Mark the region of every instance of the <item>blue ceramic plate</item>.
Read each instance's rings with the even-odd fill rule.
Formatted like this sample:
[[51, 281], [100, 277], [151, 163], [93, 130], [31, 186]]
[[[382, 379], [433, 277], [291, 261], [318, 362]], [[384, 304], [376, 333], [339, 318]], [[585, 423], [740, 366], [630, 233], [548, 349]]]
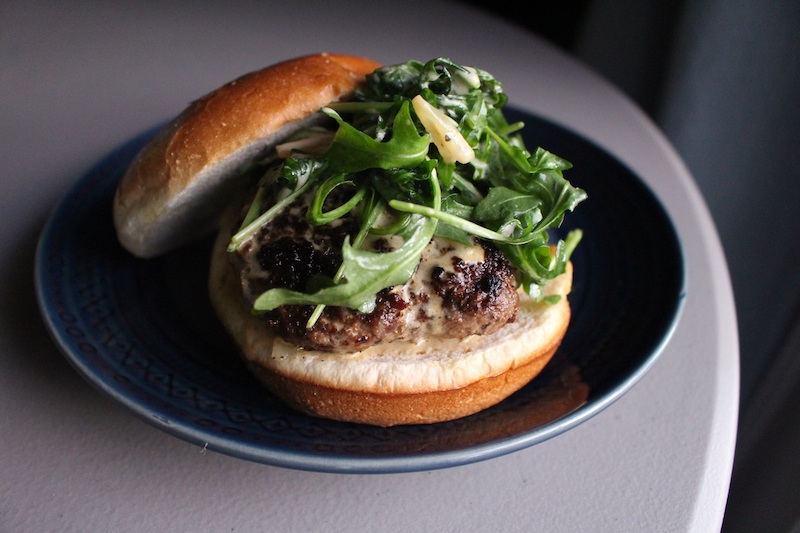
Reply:
[[564, 226], [583, 228], [585, 237], [574, 256], [573, 320], [560, 350], [542, 374], [523, 389], [495, 407], [463, 419], [440, 424], [381, 428], [312, 418], [290, 410], [265, 391], [245, 369], [213, 313], [205, 291], [210, 240], [199, 242], [155, 260], [137, 260], [122, 250], [115, 239], [110, 210], [116, 184], [130, 160], [154, 132], [148, 132], [117, 149], [86, 174], [54, 210], [41, 235], [36, 262], [36, 280], [40, 309], [55, 341], [74, 366], [91, 383], [158, 428], [200, 446], [248, 460], [297, 469], [334, 472], [386, 473], [444, 468], [500, 456], [547, 440], [587, 420], [630, 389], [655, 361], [676, 326], [684, 297], [684, 265], [679, 239], [666, 213], [652, 193], [628, 168], [588, 140], [536, 117], [510, 110], [511, 119], [526, 121], [526, 142], [530, 148], [540, 145], [574, 163], [568, 178], [590, 194]]

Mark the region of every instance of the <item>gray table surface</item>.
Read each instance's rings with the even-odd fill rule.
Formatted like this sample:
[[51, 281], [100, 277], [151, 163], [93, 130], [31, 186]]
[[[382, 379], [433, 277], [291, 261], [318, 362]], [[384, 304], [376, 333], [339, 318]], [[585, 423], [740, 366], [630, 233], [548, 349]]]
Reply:
[[[738, 347], [733, 301], [727, 269], [712, 220], [691, 176], [664, 137], [619, 91], [567, 56], [518, 27], [456, 3], [436, 0], [390, 3], [347, 0], [320, 5], [313, 2], [218, 2], [58, 3], [9, 0], [0, 9], [0, 314], [0, 531], [401, 531], [711, 531], [720, 528], [730, 477], [737, 423]], [[686, 252], [689, 291], [680, 325], [655, 366], [628, 394], [583, 425], [536, 446], [500, 458], [445, 470], [391, 475], [348, 475], [305, 472], [260, 465], [201, 449], [151, 427], [92, 388], [71, 367], [49, 339], [34, 300], [32, 273], [36, 237], [52, 206], [92, 164], [122, 142], [175, 114], [194, 98], [243, 73], [291, 56], [326, 50], [367, 55], [385, 63], [442, 56], [483, 67], [501, 79], [514, 104], [570, 127], [617, 155], [650, 185], [673, 216]]]

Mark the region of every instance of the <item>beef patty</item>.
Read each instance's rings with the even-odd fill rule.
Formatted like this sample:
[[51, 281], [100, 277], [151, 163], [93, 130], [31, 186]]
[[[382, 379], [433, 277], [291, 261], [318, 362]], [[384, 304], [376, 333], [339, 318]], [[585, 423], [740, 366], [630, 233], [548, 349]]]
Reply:
[[[462, 338], [475, 334], [491, 334], [518, 317], [519, 301], [513, 269], [503, 255], [492, 245], [476, 240], [471, 248], [445, 239], [434, 238], [426, 249], [414, 276], [404, 284], [387, 288], [378, 293], [374, 310], [368, 314], [344, 307], [327, 306], [312, 329], [305, 326], [315, 307], [310, 305], [286, 305], [264, 314], [265, 324], [287, 341], [303, 348], [330, 351], [356, 351], [381, 343], [422, 338]], [[233, 256], [233, 263], [238, 270], [243, 294], [249, 305], [266, 290], [279, 287], [305, 292], [315, 276], [333, 277], [342, 261], [341, 248], [346, 234], [354, 235], [358, 229], [355, 218], [344, 217], [324, 226], [313, 226], [305, 220], [306, 202], [295, 203], [265, 226]], [[377, 251], [387, 251], [393, 248], [386, 238], [371, 238], [364, 243]]]

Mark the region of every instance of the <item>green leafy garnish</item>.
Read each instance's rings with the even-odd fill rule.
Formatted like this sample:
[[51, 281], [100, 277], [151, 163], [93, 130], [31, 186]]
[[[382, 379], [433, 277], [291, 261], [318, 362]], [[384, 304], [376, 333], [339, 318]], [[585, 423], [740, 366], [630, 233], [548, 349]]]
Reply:
[[408, 238], [400, 248], [391, 252], [381, 253], [356, 249], [346, 240], [343, 246], [343, 268], [346, 280], [338, 284], [330, 286], [309, 294], [280, 288], [267, 291], [256, 300], [253, 308], [257, 311], [268, 311], [282, 305], [313, 304], [351, 307], [365, 313], [371, 312], [374, 308], [376, 294], [384, 288], [404, 283], [412, 276], [419, 262], [419, 257], [432, 238], [436, 223], [434, 219], [418, 216], [408, 226]]
[[[340, 267], [333, 278], [316, 277], [303, 292], [276, 287], [257, 297], [253, 311], [259, 314], [283, 305], [315, 305], [310, 327], [325, 306], [343, 306], [369, 313], [374, 307], [377, 292], [406, 281], [414, 274], [423, 251], [434, 236], [470, 244], [474, 237], [494, 242], [517, 270], [519, 283], [534, 297], [540, 297], [540, 287], [563, 272], [582, 235], [578, 229], [562, 240], [551, 241], [551, 230], [560, 226], [565, 215], [587, 197], [584, 191], [571, 185], [563, 174], [572, 164], [540, 147], [529, 153], [520, 135], [521, 123], [508, 124], [502, 110], [508, 100], [499, 81], [483, 70], [462, 66], [442, 57], [425, 63], [412, 61], [375, 70], [349, 102], [333, 103], [321, 110], [335, 125], [333, 139], [324, 155], [294, 153], [266, 172], [240, 230], [233, 236], [228, 251], [235, 251], [298, 198], [311, 195], [307, 218], [314, 225], [330, 224], [345, 216], [357, 216], [360, 221], [358, 232], [345, 239]], [[387, 253], [360, 248], [368, 234], [397, 236], [402, 244]], [[447, 143], [451, 134], [462, 136], [475, 155], [469, 160], [446, 158], [439, 152], [453, 149]], [[432, 119], [442, 126], [442, 130], [425, 130]], [[297, 135], [307, 138], [319, 133], [309, 130]]]
[[427, 157], [430, 140], [426, 133], [419, 134], [411, 118], [408, 101], [404, 101], [393, 121], [393, 133], [391, 139], [385, 142], [379, 141], [360, 131], [343, 120], [337, 112], [326, 107], [322, 111], [337, 121], [339, 126], [332, 145], [326, 156], [329, 167], [333, 172], [352, 173], [375, 168], [381, 169], [406, 168], [417, 166]]
[[[349, 239], [345, 240], [342, 251], [343, 261], [341, 270], [346, 280], [309, 294], [280, 288], [270, 290], [262, 294], [255, 302], [254, 309], [258, 311], [268, 311], [283, 305], [307, 304], [345, 306], [367, 313], [374, 309], [376, 294], [384, 288], [404, 283], [412, 276], [418, 265], [420, 256], [432, 238], [437, 224], [435, 219], [418, 215], [411, 218], [410, 222], [398, 235], [404, 239], [404, 243], [398, 249], [383, 253], [360, 250], [350, 245]], [[430, 167], [428, 176], [433, 189], [434, 209], [439, 209], [440, 194], [434, 168]]]

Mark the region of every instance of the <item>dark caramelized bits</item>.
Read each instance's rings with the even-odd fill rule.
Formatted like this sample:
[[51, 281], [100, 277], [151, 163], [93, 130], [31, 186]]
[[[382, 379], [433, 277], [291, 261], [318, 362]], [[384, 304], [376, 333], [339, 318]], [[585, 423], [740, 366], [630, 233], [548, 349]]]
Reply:
[[436, 295], [442, 299], [444, 318], [453, 337], [462, 337], [472, 334], [491, 334], [505, 324], [516, 320], [519, 307], [519, 297], [513, 272], [509, 264], [498, 250], [492, 246], [485, 245], [485, 260], [481, 262], [466, 262], [456, 256], [453, 260], [453, 270], [449, 271], [439, 267], [434, 268], [432, 282]]
[[[483, 254], [461, 254], [482, 259], [467, 261], [458, 256], [458, 244], [433, 240], [413, 278], [404, 285], [387, 288], [377, 293], [374, 311], [366, 313], [343, 307], [327, 306], [312, 329], [306, 327], [315, 306], [286, 305], [264, 314], [265, 324], [288, 342], [304, 348], [329, 351], [354, 351], [382, 343], [432, 337], [461, 338], [474, 334], [490, 334], [517, 317], [519, 302], [514, 273], [508, 262], [496, 248], [476, 240], [474, 246], [483, 248]], [[343, 217], [334, 224], [314, 227], [305, 220], [305, 205], [297, 202], [260, 230], [251, 246], [243, 246], [235, 256], [234, 263], [239, 271], [242, 289], [246, 299], [252, 304], [259, 295], [270, 288], [283, 287], [298, 291], [311, 291], [322, 276], [330, 281], [341, 264], [341, 247], [346, 235], [354, 235], [358, 228], [355, 217]], [[386, 252], [392, 249], [389, 239], [378, 238], [369, 243], [372, 250]]]

